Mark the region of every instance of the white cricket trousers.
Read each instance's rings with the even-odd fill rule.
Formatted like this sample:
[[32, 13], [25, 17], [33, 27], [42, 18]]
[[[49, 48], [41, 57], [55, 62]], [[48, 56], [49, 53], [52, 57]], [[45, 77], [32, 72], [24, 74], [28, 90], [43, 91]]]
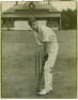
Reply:
[[48, 52], [48, 58], [46, 62], [45, 61], [44, 70], [44, 87], [47, 89], [51, 89], [52, 88], [53, 90], [53, 72], [52, 74], [53, 67], [55, 63], [58, 51], [58, 46], [56, 45], [54, 46], [51, 48], [50, 47], [51, 51], [52, 52]]

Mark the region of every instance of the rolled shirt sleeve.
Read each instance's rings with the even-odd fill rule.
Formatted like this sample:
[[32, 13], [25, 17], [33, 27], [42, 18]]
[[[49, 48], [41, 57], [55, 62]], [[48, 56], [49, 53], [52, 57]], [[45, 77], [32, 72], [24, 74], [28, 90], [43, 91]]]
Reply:
[[47, 29], [45, 29], [43, 33], [43, 42], [51, 42], [52, 40], [52, 31]]

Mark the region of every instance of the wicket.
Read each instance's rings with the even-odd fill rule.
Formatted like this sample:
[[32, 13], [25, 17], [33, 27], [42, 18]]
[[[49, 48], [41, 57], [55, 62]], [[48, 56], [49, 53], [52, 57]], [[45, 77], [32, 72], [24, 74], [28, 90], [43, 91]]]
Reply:
[[37, 79], [37, 92], [39, 90], [40, 86], [40, 85], [42, 81], [44, 70], [44, 59], [45, 61], [44, 57], [44, 53], [40, 51], [36, 52], [35, 53], [35, 75]]

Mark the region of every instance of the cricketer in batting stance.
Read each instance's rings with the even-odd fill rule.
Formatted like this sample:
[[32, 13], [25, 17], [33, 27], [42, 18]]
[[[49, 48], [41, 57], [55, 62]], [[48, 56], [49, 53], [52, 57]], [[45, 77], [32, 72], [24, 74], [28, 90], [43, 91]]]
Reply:
[[37, 93], [40, 95], [45, 95], [49, 93], [51, 91], [53, 91], [53, 79], [52, 81], [53, 77], [53, 72], [52, 74], [53, 67], [55, 63], [58, 51], [58, 45], [56, 37], [56, 35], [53, 30], [46, 26], [41, 25], [43, 26], [38, 25], [38, 24], [35, 18], [33, 17], [32, 17], [28, 19], [28, 23], [31, 27], [33, 30], [35, 34], [36, 42], [37, 40], [38, 45], [43, 45], [44, 47], [44, 51], [45, 49], [44, 55], [48, 55], [48, 57], [46, 61], [45, 60], [44, 69], [44, 88]]

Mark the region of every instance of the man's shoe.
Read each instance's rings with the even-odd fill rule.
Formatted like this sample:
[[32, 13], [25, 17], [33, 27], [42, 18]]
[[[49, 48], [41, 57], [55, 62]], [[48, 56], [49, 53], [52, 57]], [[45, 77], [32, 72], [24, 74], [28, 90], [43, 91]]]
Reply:
[[42, 96], [46, 95], [53, 90], [52, 88], [48, 89], [45, 88], [39, 92], [38, 91], [38, 95], [42, 95]]

